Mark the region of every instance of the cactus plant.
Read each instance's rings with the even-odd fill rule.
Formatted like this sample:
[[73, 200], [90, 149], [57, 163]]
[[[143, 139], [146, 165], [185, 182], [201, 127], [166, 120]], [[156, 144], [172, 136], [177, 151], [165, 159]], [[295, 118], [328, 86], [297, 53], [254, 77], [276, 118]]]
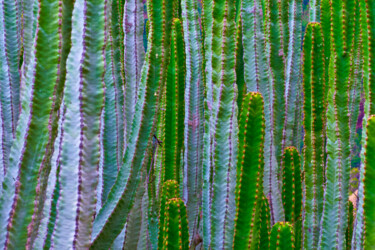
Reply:
[[[373, 245], [371, 177], [374, 112], [374, 46], [375, 28], [374, 1], [358, 0], [312, 0], [307, 4], [300, 0], [23, 0], [19, 1], [0, 1], [0, 247], [10, 249], [82, 248], [87, 249], [217, 249], [284, 249], [369, 248]], [[358, 185], [351, 185], [350, 168], [359, 166]], [[355, 208], [347, 200], [352, 191], [359, 197]]]

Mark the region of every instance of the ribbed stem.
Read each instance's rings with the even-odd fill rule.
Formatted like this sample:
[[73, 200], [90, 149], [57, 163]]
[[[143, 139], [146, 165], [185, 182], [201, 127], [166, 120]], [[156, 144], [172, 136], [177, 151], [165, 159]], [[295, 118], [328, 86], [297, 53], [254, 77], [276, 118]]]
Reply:
[[263, 182], [263, 166], [264, 160], [263, 156], [264, 134], [265, 122], [264, 124], [263, 98], [259, 93], [251, 92], [244, 97], [239, 123], [239, 136], [237, 172], [236, 203], [237, 211], [236, 210], [234, 239], [233, 248], [238, 249], [252, 248], [259, 244], [259, 233], [260, 227], [259, 222], [261, 213]]
[[273, 250], [280, 249], [293, 249], [295, 248], [294, 241], [294, 236], [293, 229], [292, 225], [287, 222], [277, 222], [272, 228], [270, 235], [270, 242], [269, 249]]

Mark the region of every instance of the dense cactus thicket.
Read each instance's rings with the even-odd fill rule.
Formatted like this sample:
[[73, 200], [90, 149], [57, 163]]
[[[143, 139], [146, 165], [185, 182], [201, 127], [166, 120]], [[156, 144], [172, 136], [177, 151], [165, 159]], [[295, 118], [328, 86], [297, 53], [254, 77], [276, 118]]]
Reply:
[[0, 249], [375, 249], [375, 0], [43, 0], [1, 0], [0, 5]]

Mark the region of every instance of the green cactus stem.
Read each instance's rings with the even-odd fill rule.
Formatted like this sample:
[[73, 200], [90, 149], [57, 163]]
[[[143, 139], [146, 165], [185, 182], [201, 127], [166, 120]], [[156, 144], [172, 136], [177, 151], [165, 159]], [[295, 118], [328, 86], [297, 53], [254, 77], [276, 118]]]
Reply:
[[350, 201], [348, 201], [348, 226], [346, 230], [346, 249], [351, 249], [351, 245], [353, 233], [354, 221], [354, 207], [352, 202]]
[[[283, 34], [281, 28], [282, 27], [281, 22], [286, 21], [282, 26], [289, 26], [287, 20], [281, 20], [280, 6], [279, 1], [275, 0], [266, 0], [267, 12], [267, 16], [266, 20], [267, 30], [269, 34], [269, 62], [270, 70], [269, 74], [272, 84], [272, 90], [268, 90], [274, 92], [272, 105], [273, 109], [272, 120], [273, 121], [272, 126], [274, 150], [271, 149], [276, 159], [265, 166], [265, 175], [269, 177], [266, 178], [265, 185], [268, 185], [269, 192], [271, 193], [270, 198], [271, 207], [272, 206], [276, 208], [271, 211], [271, 222], [274, 223], [280, 220], [274, 214], [283, 210], [282, 203], [280, 209], [276, 205], [280, 191], [277, 183], [282, 153], [283, 135], [286, 107], [286, 100], [284, 95], [286, 91], [285, 80], [285, 64], [286, 66], [285, 58], [287, 51], [286, 49], [284, 53], [280, 53], [283, 49], [283, 38], [289, 37], [289, 33]], [[286, 13], [289, 13], [289, 9], [286, 9]], [[265, 156], [265, 160], [269, 157]], [[264, 72], [259, 74], [264, 75]], [[283, 1], [284, 3], [290, 1]]]
[[293, 225], [295, 236], [295, 245], [297, 249], [301, 249], [302, 239], [302, 188], [303, 178], [301, 173], [301, 169], [300, 156], [298, 152], [295, 147], [287, 147], [284, 152], [283, 159], [282, 192], [282, 196], [285, 213], [285, 219]]
[[189, 249], [189, 237], [188, 224], [186, 212], [186, 207], [184, 203], [181, 199], [177, 198], [172, 198], [167, 201], [166, 205], [164, 221], [163, 234], [163, 244], [161, 248], [165, 250], [170, 249], [181, 249], [185, 250]]
[[305, 239], [306, 245], [310, 247], [317, 243], [319, 235], [319, 227], [323, 206], [324, 160], [324, 139], [325, 107], [324, 96], [325, 86], [324, 71], [325, 65], [324, 57], [322, 32], [320, 23], [309, 23], [306, 29], [306, 34], [304, 40], [303, 51], [304, 55], [303, 62], [303, 68], [304, 116], [304, 128], [305, 132], [303, 153], [304, 157], [305, 185], [304, 196], [305, 194], [305, 218], [304, 222], [305, 234]]
[[261, 212], [259, 220], [260, 229], [259, 232], [259, 242], [258, 249], [267, 249], [269, 245], [269, 234], [271, 229], [270, 214], [268, 199], [263, 195], [262, 198]]
[[[375, 43], [373, 41], [375, 33], [373, 26], [375, 18], [373, 10], [374, 8], [374, 1], [359, 0], [360, 16], [360, 32], [362, 52], [362, 58], [363, 66], [362, 64], [363, 80], [363, 93], [365, 101], [364, 104], [364, 116], [362, 120], [363, 125], [370, 115], [374, 114], [374, 102], [373, 85], [374, 80], [375, 64], [369, 62], [374, 60], [373, 57]], [[353, 248], [360, 248], [363, 244], [363, 218], [364, 210], [363, 212], [364, 194], [363, 195], [364, 188], [362, 180], [359, 185], [358, 193], [359, 199], [357, 207], [357, 213], [354, 227], [352, 245]], [[360, 157], [361, 155], [360, 181], [364, 178], [365, 147], [363, 147], [366, 143], [367, 134], [365, 128], [362, 131], [361, 145], [362, 145]]]
[[[330, 0], [321, 0], [321, 13], [320, 20], [323, 36], [324, 44], [323, 49], [324, 49], [325, 71], [325, 82], [328, 83], [329, 75], [329, 71], [328, 71], [331, 52], [331, 9]], [[325, 88], [325, 96], [327, 99], [328, 92], [328, 88]], [[325, 100], [325, 105], [327, 105], [327, 100]]]
[[233, 245], [234, 249], [243, 249], [254, 246], [258, 244], [259, 228], [258, 221], [260, 217], [260, 213], [263, 185], [263, 166], [264, 161], [263, 157], [264, 127], [263, 98], [259, 93], [251, 92], [244, 97], [239, 123], [239, 136], [237, 174], [236, 200], [237, 208], [235, 220], [235, 229]]
[[245, 84], [244, 77], [244, 66], [243, 51], [242, 30], [242, 23], [241, 18], [238, 22], [237, 27], [236, 48], [236, 81], [238, 93], [237, 100], [238, 111], [242, 109], [242, 101], [247, 92], [247, 88]]
[[173, 179], [179, 182], [180, 174], [182, 170], [181, 161], [181, 154], [183, 150], [184, 136], [184, 105], [185, 83], [185, 51], [181, 21], [178, 19], [174, 19], [172, 24], [171, 45], [171, 52], [170, 59], [167, 71], [166, 92], [166, 102], [164, 124], [164, 134], [165, 138], [163, 142], [164, 158], [164, 180], [169, 180]]
[[367, 120], [367, 136], [365, 156], [365, 169], [363, 182], [364, 188], [363, 194], [364, 196], [364, 245], [364, 249], [371, 249], [375, 244], [375, 212], [374, 208], [375, 204], [375, 194], [374, 190], [375, 178], [375, 116], [373, 115]]
[[301, 216], [296, 220], [298, 221], [295, 221], [293, 226], [294, 230], [295, 241], [294, 244], [296, 249], [303, 249], [303, 237], [304, 239], [303, 232], [303, 217]]
[[285, 214], [285, 220], [293, 224], [298, 220], [302, 213], [302, 181], [301, 170], [300, 157], [298, 152], [295, 147], [287, 147], [284, 152], [283, 159], [283, 169], [282, 180], [283, 184], [282, 189], [282, 196]]
[[295, 248], [294, 241], [294, 236], [293, 227], [290, 223], [286, 222], [278, 222], [273, 226], [271, 231], [270, 234], [270, 240], [269, 249], [272, 250], [280, 250], [293, 249]]
[[165, 214], [168, 200], [174, 198], [179, 198], [179, 187], [177, 181], [173, 180], [168, 180], [163, 184], [160, 201], [160, 205], [159, 210], [160, 208], [159, 217], [159, 228], [158, 245], [158, 249], [162, 249], [163, 245], [164, 235], [165, 219]]
[[76, 80], [80, 74], [79, 68], [80, 68], [82, 54], [84, 49], [82, 44], [84, 24], [84, 15], [81, 7], [83, 0], [76, 0], [72, 17], [71, 50], [67, 60], [67, 72], [65, 84], [64, 99], [63, 103], [65, 109], [61, 123], [61, 129], [64, 130], [61, 141], [60, 167], [59, 176], [59, 194], [57, 198], [56, 210], [59, 211], [53, 226], [54, 230], [53, 235], [48, 237], [47, 240], [53, 242], [54, 247], [60, 248], [65, 244], [69, 246], [73, 246], [74, 232], [70, 229], [75, 227], [76, 223], [72, 220], [76, 217], [76, 213], [78, 206], [78, 174], [79, 154], [80, 136], [81, 129], [78, 129], [80, 124], [79, 99], [80, 82]]

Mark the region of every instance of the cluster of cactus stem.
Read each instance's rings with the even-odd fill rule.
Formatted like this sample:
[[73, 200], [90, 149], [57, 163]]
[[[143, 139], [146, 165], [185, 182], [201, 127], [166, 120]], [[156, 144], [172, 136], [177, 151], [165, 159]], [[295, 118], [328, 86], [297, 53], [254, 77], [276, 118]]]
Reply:
[[[11, 249], [334, 249], [372, 249], [375, 245], [375, 27], [375, 0], [367, 0], [295, 0], [6, 0], [0, 2], [0, 248]], [[350, 185], [352, 168], [358, 168], [358, 185]]]

